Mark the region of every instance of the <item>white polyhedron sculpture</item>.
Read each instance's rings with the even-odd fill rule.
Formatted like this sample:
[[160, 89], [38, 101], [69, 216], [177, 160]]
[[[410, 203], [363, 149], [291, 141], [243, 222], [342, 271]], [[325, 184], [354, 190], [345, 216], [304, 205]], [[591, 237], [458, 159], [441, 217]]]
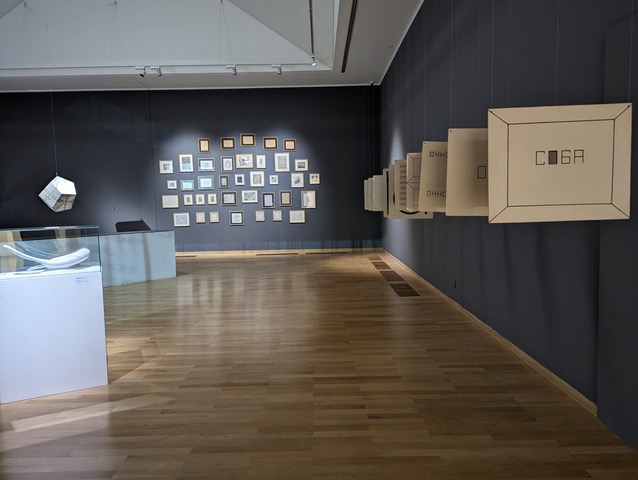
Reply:
[[59, 176], [57, 176], [40, 192], [39, 196], [54, 212], [58, 212], [71, 209], [76, 196], [76, 191], [74, 182], [70, 181]]

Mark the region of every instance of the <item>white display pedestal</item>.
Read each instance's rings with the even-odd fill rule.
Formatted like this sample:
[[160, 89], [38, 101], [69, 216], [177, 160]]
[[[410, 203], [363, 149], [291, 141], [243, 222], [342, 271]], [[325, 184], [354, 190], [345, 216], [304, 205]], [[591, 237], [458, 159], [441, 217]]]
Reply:
[[9, 402], [104, 385], [108, 383], [102, 284], [102, 275], [99, 266], [84, 268], [33, 273], [8, 273], [0, 275], [0, 403]]

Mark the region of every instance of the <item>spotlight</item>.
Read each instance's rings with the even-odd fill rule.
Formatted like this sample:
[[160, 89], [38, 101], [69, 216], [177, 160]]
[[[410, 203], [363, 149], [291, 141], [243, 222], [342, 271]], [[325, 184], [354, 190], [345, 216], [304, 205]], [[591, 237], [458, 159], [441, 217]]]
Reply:
[[312, 66], [316, 66], [316, 59], [315, 55], [312, 55], [311, 60], [312, 60], [311, 63]]
[[231, 70], [233, 75], [237, 75], [237, 68], [236, 64], [228, 64], [230, 65], [226, 65], [226, 69], [227, 69]]
[[278, 75], [282, 75], [282, 68], [280, 64], [275, 64], [271, 65], [271, 68], [275, 69], [278, 71], [276, 72]]
[[161, 70], [162, 67], [160, 66], [148, 66], [150, 67], [146, 67], [155, 73], [158, 75], [156, 76], [162, 76], [163, 74]]
[[142, 77], [145, 77], [146, 73], [146, 67], [144, 66], [137, 66], [136, 65], [135, 70], [141, 72], [138, 74]]

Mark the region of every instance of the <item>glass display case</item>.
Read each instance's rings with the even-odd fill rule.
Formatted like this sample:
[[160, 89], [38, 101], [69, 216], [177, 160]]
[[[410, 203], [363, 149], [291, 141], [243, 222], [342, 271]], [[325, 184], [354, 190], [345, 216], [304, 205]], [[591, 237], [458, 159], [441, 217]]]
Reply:
[[94, 226], [65, 227], [0, 230], [0, 403], [10, 402], [103, 385], [108, 382], [101, 264], [99, 245], [98, 228]]
[[101, 271], [101, 265], [98, 230], [98, 226], [66, 226], [64, 227], [49, 227], [0, 230], [0, 278], [21, 275], [45, 275], [83, 271]]

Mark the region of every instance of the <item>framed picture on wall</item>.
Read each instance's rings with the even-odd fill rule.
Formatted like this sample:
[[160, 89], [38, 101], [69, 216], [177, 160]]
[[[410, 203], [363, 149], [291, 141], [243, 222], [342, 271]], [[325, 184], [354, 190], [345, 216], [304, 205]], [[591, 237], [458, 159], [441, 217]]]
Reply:
[[309, 176], [309, 184], [314, 185], [320, 184], [320, 174], [318, 173], [310, 173]]
[[159, 173], [162, 174], [172, 174], [173, 172], [173, 160], [159, 160]]
[[280, 191], [280, 206], [292, 206], [292, 192], [290, 191]]
[[167, 180], [167, 189], [170, 190], [176, 190], [177, 188], [177, 180]]
[[200, 224], [202, 223], [206, 223], [206, 219], [205, 212], [195, 212], [196, 222], [196, 223]]
[[222, 188], [229, 188], [230, 183], [229, 182], [229, 175], [220, 175], [219, 178], [219, 187]]
[[271, 174], [273, 175], [269, 175], [269, 184], [272, 185], [278, 185], [279, 183], [279, 176], [276, 174]]
[[233, 172], [235, 168], [234, 167], [235, 164], [234, 157], [230, 156], [222, 156], [221, 159], [221, 171], [224, 172]]
[[295, 159], [295, 171], [308, 171], [308, 159]]
[[264, 137], [263, 140], [263, 149], [268, 150], [276, 150], [278, 147], [278, 138], [276, 137]]
[[305, 209], [312, 209], [316, 208], [316, 192], [313, 190], [305, 190], [301, 192], [301, 207]]
[[256, 212], [255, 210], [255, 221], [258, 222], [265, 222], [265, 211], [261, 210], [257, 210]]
[[244, 190], [240, 193], [242, 194], [242, 203], [258, 203], [258, 195], [257, 190]]
[[207, 190], [214, 189], [214, 177], [211, 175], [208, 175], [204, 176], [199, 176], [197, 177], [198, 183], [198, 189], [201, 190]]
[[198, 149], [200, 153], [208, 153], [211, 151], [210, 140], [209, 138], [199, 138], [198, 141]]
[[265, 185], [265, 173], [261, 171], [251, 171], [250, 174], [250, 186], [253, 187], [264, 187]]
[[206, 199], [205, 194], [196, 194], [195, 199], [195, 204], [198, 205], [205, 205], [206, 203]]
[[218, 211], [212, 211], [210, 212], [209, 213], [209, 222], [212, 223], [219, 223], [220, 220]]
[[215, 193], [209, 193], [207, 196], [207, 203], [210, 205], [216, 205], [217, 203], [217, 194]]
[[236, 168], [239, 169], [247, 169], [254, 168], [253, 155], [254, 154], [237, 154], [236, 157]]
[[244, 212], [242, 211], [233, 211], [229, 212], [229, 221], [231, 226], [240, 226], [244, 225]]
[[302, 173], [291, 173], [291, 187], [294, 188], [303, 188], [304, 186], [304, 174]]
[[243, 174], [235, 174], [235, 185], [238, 186], [245, 186], [245, 175]]
[[240, 137], [240, 145], [243, 146], [256, 146], [256, 138], [255, 134], [241, 134]]
[[294, 139], [284, 139], [283, 142], [284, 150], [287, 151], [295, 151], [296, 149], [296, 140]]
[[273, 222], [282, 222], [283, 217], [282, 212], [281, 210], [273, 210], [272, 212], [272, 216]]
[[235, 137], [221, 137], [220, 140], [220, 146], [222, 150], [234, 150], [236, 147]]
[[198, 161], [198, 170], [201, 172], [214, 172], [215, 170], [215, 159], [213, 158], [199, 158]]
[[222, 206], [236, 206], [237, 204], [237, 193], [233, 191], [228, 191], [230, 192], [223, 192], [222, 195], [222, 203], [221, 201]]
[[275, 172], [286, 172], [290, 171], [290, 160], [289, 153], [275, 153], [274, 156], [275, 168]]
[[262, 193], [262, 208], [275, 208], [275, 193], [273, 192], [266, 192]]
[[290, 224], [301, 224], [305, 223], [305, 210], [290, 210], [289, 213], [289, 220]]
[[179, 154], [179, 168], [180, 172], [194, 172], [193, 156], [192, 154]]
[[180, 189], [183, 191], [193, 191], [195, 188], [194, 180], [190, 179], [180, 180]]
[[173, 223], [174, 227], [186, 227], [190, 226], [190, 217], [189, 213], [174, 213], [173, 216]]
[[193, 199], [193, 195], [191, 194], [184, 194], [183, 197], [183, 202], [185, 206], [191, 206], [194, 204]]
[[179, 208], [179, 196], [177, 195], [162, 195], [162, 208], [166, 209], [169, 208]]
[[259, 154], [255, 156], [256, 160], [256, 168], [261, 169], [266, 169], [266, 155], [264, 154]]

